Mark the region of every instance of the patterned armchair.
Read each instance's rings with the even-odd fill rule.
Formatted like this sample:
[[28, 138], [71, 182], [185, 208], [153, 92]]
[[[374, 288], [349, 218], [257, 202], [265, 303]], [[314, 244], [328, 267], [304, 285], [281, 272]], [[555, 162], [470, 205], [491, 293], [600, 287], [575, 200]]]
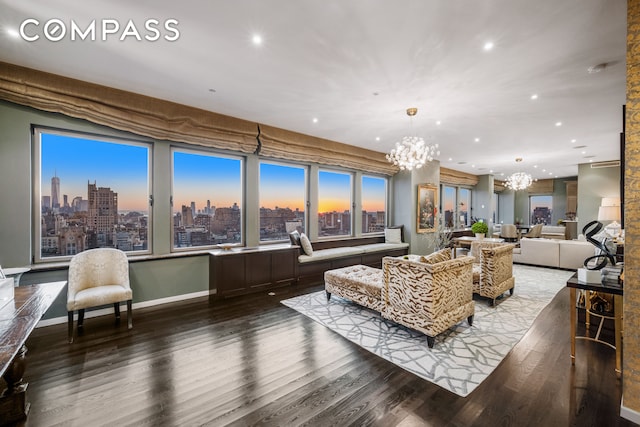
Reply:
[[473, 267], [473, 292], [482, 296], [490, 299], [489, 304], [495, 306], [495, 299], [504, 293], [508, 290], [512, 296], [515, 284], [515, 279], [513, 276], [513, 244], [495, 243], [476, 241], [471, 243], [471, 255], [475, 258], [476, 262]]
[[472, 291], [472, 265], [473, 259], [470, 255], [442, 261], [426, 258], [419, 260], [388, 257], [383, 258], [382, 316], [393, 321], [426, 334], [430, 349], [434, 344], [434, 337], [465, 319], [472, 325], [475, 308]]

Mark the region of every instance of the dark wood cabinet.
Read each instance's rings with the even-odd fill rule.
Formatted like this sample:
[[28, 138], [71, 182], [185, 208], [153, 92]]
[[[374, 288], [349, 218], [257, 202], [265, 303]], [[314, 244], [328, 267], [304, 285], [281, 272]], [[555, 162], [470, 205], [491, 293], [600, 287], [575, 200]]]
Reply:
[[212, 298], [221, 298], [261, 291], [291, 284], [296, 281], [297, 271], [297, 259], [299, 252], [299, 247], [283, 246], [279, 247], [241, 248], [228, 251], [221, 250], [210, 252], [209, 267], [209, 286]]

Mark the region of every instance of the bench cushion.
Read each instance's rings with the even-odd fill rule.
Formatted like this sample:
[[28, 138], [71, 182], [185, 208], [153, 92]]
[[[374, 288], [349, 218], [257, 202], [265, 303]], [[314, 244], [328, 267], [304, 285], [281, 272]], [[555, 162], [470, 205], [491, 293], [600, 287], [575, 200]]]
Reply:
[[371, 253], [385, 251], [389, 251], [406, 248], [410, 245], [407, 243], [374, 243], [376, 244], [371, 244], [356, 246], [353, 247], [356, 248], [363, 249], [364, 253]]
[[344, 257], [351, 255], [356, 255], [365, 253], [363, 249], [359, 247], [336, 247], [338, 248], [333, 248], [317, 250], [314, 250], [312, 255], [299, 255], [298, 260], [300, 263], [304, 263], [317, 261], [335, 258]]

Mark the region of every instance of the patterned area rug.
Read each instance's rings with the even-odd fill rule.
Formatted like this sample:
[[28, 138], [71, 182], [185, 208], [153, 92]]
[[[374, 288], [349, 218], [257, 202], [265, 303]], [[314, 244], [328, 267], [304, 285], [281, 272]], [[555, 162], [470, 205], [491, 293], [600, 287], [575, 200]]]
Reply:
[[377, 313], [334, 295], [328, 303], [324, 291], [313, 293], [281, 301], [286, 305], [307, 316], [371, 352], [425, 379], [461, 396], [467, 396], [496, 368], [501, 361], [526, 333], [539, 313], [565, 285], [572, 272], [518, 265], [514, 265], [514, 275], [516, 279], [515, 291], [513, 297], [506, 293], [504, 299], [498, 301], [495, 307], [489, 307], [485, 300], [477, 300], [473, 325], [469, 327], [466, 320], [435, 338], [435, 347], [429, 350], [425, 335], [384, 319]]

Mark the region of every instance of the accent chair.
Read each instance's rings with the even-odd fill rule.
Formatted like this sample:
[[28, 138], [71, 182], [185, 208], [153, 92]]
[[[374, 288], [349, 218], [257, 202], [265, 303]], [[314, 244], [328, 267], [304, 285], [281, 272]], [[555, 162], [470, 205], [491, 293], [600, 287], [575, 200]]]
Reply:
[[112, 248], [99, 248], [84, 251], [75, 255], [70, 261], [69, 270], [67, 303], [68, 317], [68, 335], [69, 343], [73, 342], [74, 311], [78, 310], [78, 330], [83, 329], [84, 313], [86, 308], [95, 307], [109, 304], [113, 304], [117, 322], [120, 318], [120, 303], [126, 301], [127, 307], [128, 330], [132, 328], [132, 290], [130, 286], [128, 260], [126, 255], [123, 251]]

